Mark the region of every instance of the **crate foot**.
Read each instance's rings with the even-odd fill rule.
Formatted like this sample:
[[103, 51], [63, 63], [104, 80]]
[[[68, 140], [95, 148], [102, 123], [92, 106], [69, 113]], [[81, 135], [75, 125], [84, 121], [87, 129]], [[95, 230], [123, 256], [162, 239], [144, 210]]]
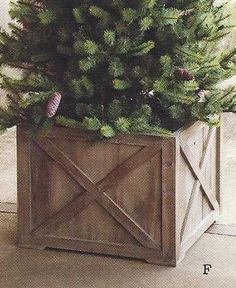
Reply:
[[27, 249], [42, 250], [44, 250], [48, 247], [37, 245], [38, 244], [33, 244], [29, 243], [31, 244], [21, 243], [17, 243], [17, 247]]
[[167, 266], [176, 267], [176, 265], [177, 265], [175, 260], [170, 260], [172, 259], [166, 260], [162, 260], [155, 258], [145, 258], [145, 261], [149, 264], [163, 266]]

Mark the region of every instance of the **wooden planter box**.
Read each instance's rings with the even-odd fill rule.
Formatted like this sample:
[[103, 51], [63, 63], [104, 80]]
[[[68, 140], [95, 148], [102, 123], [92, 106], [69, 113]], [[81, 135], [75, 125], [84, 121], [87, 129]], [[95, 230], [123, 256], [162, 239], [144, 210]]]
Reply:
[[219, 177], [220, 129], [208, 127], [197, 121], [194, 125], [176, 132], [173, 138], [163, 138], [155, 136], [137, 135], [119, 135], [113, 139], [98, 142], [94, 141], [94, 134], [73, 129], [61, 128], [54, 128], [49, 136], [31, 140], [27, 137], [24, 128], [18, 126], [18, 242], [20, 246], [31, 248], [55, 248], [122, 256], [144, 259], [150, 263], [173, 266], [184, 257], [185, 253], [217, 218], [219, 213]]

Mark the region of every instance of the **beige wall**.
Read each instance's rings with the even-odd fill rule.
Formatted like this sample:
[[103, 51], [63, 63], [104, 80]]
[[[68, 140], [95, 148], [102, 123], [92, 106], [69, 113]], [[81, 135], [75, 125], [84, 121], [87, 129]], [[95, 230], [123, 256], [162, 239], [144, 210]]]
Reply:
[[10, 0], [0, 0], [0, 27], [4, 28], [2, 29], [7, 29], [7, 24], [10, 20], [9, 13], [8, 15], [9, 4]]
[[[14, 128], [4, 135], [0, 135], [0, 202], [16, 203], [16, 145], [15, 130]], [[4, 29], [8, 29], [8, 23], [10, 19], [8, 12], [10, 0], [0, 0], [0, 27]], [[3, 95], [4, 96], [2, 91], [0, 91], [0, 105], [3, 100]]]
[[[230, 0], [231, 4], [230, 11], [228, 12], [232, 13], [231, 22], [234, 25], [236, 25], [236, 0]], [[228, 44], [232, 47], [236, 45], [236, 30], [234, 27], [234, 31], [232, 33], [229, 37], [229, 41], [228, 41], [229, 43]]]
[[[0, 0], [0, 29], [8, 30], [8, 24], [10, 21], [11, 20], [8, 12], [9, 8], [9, 4], [11, 0]], [[0, 105], [5, 105], [4, 98], [5, 100], [4, 93], [1, 89], [0, 92]]]

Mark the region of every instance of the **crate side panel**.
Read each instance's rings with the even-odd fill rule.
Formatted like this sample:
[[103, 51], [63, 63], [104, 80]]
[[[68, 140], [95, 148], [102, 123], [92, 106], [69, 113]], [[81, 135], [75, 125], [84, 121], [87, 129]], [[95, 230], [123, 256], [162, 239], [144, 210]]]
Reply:
[[[163, 141], [169, 141], [155, 137], [142, 137], [142, 141], [135, 142], [135, 137], [126, 141], [125, 136], [122, 137], [122, 144], [116, 141], [93, 142], [78, 138], [66, 139], [66, 131], [63, 130], [65, 134], [63, 138], [47, 137], [33, 141], [31, 163], [31, 192], [30, 209], [32, 216], [33, 230], [30, 236], [29, 247], [36, 245], [40, 246], [40, 241], [47, 246], [51, 240], [54, 244], [50, 247], [58, 247], [56, 243], [67, 243], [65, 249], [71, 249], [76, 242], [91, 245], [89, 249], [92, 253], [92, 245], [100, 244], [119, 249], [141, 249], [143, 257], [153, 263], [169, 262], [175, 261], [173, 252], [162, 254], [163, 242], [163, 230], [166, 237], [169, 232], [168, 239], [175, 239], [174, 230], [167, 212], [173, 212], [173, 204], [169, 210], [168, 197], [175, 197], [175, 192], [166, 188], [164, 198], [162, 188], [170, 185], [163, 185], [163, 171], [171, 170], [168, 179], [171, 183], [175, 182], [174, 172], [175, 166], [173, 157], [163, 162]], [[167, 215], [167, 225], [165, 225], [164, 215]], [[99, 194], [106, 191], [100, 199]], [[149, 251], [153, 250], [153, 258]], [[171, 149], [164, 149], [172, 152], [172, 143]], [[166, 250], [172, 248], [168, 245]], [[165, 213], [162, 212], [165, 205]]]

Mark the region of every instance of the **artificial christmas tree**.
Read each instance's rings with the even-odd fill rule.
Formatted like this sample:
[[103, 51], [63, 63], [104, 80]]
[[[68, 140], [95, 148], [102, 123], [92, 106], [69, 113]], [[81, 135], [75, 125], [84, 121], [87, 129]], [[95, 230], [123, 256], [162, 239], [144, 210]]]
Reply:
[[[219, 194], [218, 187], [219, 146], [220, 130], [215, 128], [219, 123], [219, 115], [224, 111], [236, 112], [236, 96], [235, 87], [222, 91], [218, 86], [218, 82], [235, 74], [236, 49], [220, 52], [219, 45], [221, 39], [231, 31], [232, 26], [227, 24], [228, 15], [224, 13], [224, 5], [216, 6], [213, 1], [202, 0], [192, 1], [183, 0], [105, 1], [50, 0], [44, 1], [22, 0], [12, 4], [11, 15], [15, 22], [10, 25], [12, 34], [2, 33], [0, 46], [2, 70], [1, 75], [1, 85], [8, 93], [8, 107], [0, 110], [0, 126], [2, 130], [13, 125], [18, 124], [19, 210], [19, 243], [24, 246], [37, 246], [63, 248], [143, 258], [150, 262], [173, 265], [183, 256], [185, 252], [196, 240], [217, 218]], [[4, 70], [5, 66], [21, 69], [16, 79], [9, 76]], [[209, 127], [198, 122], [191, 126], [197, 120], [209, 123]], [[35, 137], [29, 139], [29, 133]]]
[[[9, 92], [9, 111], [1, 111], [1, 129], [20, 123], [28, 123], [33, 130], [55, 124], [68, 126], [72, 124], [84, 129], [97, 130], [105, 137], [113, 136], [118, 132], [150, 132], [162, 134], [169, 133], [164, 129], [173, 130], [196, 119], [208, 122], [210, 114], [218, 114], [224, 111], [235, 111], [235, 89], [221, 90], [217, 87], [218, 82], [235, 74], [236, 49], [219, 52], [219, 44], [222, 38], [229, 33], [232, 27], [226, 21], [229, 15], [224, 13], [224, 6], [214, 6], [214, 1], [157, 1], [153, 0], [137, 1], [100, 1], [98, 5], [95, 1], [40, 1], [24, 0], [13, 3], [10, 13], [15, 22], [9, 25], [12, 29], [11, 34], [1, 33], [1, 64], [21, 69], [21, 78], [15, 79], [1, 73], [2, 87]], [[54, 117], [50, 123], [46, 118], [42, 108], [53, 92], [59, 92], [64, 96], [58, 113], [59, 121]], [[195, 90], [205, 90], [209, 91], [204, 104], [199, 102]]]

